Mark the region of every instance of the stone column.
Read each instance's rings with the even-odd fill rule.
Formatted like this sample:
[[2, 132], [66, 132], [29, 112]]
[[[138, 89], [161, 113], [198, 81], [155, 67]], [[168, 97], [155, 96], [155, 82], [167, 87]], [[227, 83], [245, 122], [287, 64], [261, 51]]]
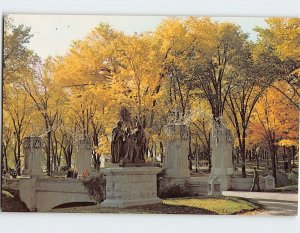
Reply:
[[91, 166], [91, 162], [92, 146], [92, 142], [90, 138], [88, 137], [83, 137], [83, 138], [79, 140], [77, 150], [75, 166], [78, 172], [78, 175], [81, 176], [85, 170], [89, 172], [87, 173], [91, 174], [92, 169]]
[[231, 132], [229, 129], [222, 127], [212, 129], [211, 137], [212, 159], [212, 163], [211, 176], [213, 177], [217, 176], [221, 181], [221, 191], [227, 190], [231, 188], [231, 177], [233, 174], [232, 150], [232, 145], [233, 141]]
[[40, 137], [34, 136], [29, 136], [31, 137], [26, 137], [23, 142], [24, 156], [24, 169], [22, 173], [23, 175], [36, 176], [42, 176], [42, 170], [40, 162], [41, 158], [42, 148], [42, 140]]
[[166, 138], [164, 142], [164, 150], [165, 148], [164, 155], [165, 159], [163, 164], [163, 168], [166, 169], [166, 174], [163, 182], [166, 186], [170, 186], [174, 184], [178, 184], [184, 187], [186, 179], [190, 177], [190, 171], [188, 167], [188, 160], [189, 146], [188, 141], [189, 137], [189, 133], [187, 125], [180, 123], [175, 123], [173, 124], [169, 124], [164, 127], [164, 132]]

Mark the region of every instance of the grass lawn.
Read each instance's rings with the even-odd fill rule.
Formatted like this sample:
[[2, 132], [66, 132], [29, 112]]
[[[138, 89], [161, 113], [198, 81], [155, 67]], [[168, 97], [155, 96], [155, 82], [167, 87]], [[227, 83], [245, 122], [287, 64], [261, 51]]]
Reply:
[[233, 198], [201, 198], [203, 199], [195, 198], [189, 198], [187, 199], [174, 199], [164, 200], [163, 203], [167, 205], [180, 206], [187, 206], [197, 208], [205, 209], [220, 215], [230, 215], [251, 211], [258, 209], [259, 206], [253, 202], [250, 202], [243, 199]]
[[[53, 209], [49, 212], [68, 213], [98, 213], [143, 214], [186, 214], [209, 215], [232, 215], [261, 209], [261, 206], [255, 203], [241, 198], [225, 197], [212, 198], [204, 197], [195, 197], [193, 198], [187, 198], [165, 199], [162, 204], [149, 205], [126, 208], [105, 208], [98, 205], [90, 205], [86, 206], [86, 203], [70, 203], [65, 205], [66, 208], [61, 208]], [[24, 203], [21, 202], [17, 194], [17, 193], [2, 190], [1, 203], [2, 211], [9, 212], [25, 212], [29, 211]]]
[[231, 215], [248, 212], [249, 211], [259, 210], [261, 208], [258, 204], [238, 198], [225, 197], [213, 198], [203, 198], [198, 197], [194, 198], [187, 198], [169, 199], [163, 200], [162, 204], [149, 205], [145, 206], [141, 206], [126, 208], [105, 208], [98, 205], [88, 206], [81, 207], [81, 206], [69, 208], [54, 209], [50, 212], [71, 213], [111, 213], [148, 214], [188, 214], [211, 215]]

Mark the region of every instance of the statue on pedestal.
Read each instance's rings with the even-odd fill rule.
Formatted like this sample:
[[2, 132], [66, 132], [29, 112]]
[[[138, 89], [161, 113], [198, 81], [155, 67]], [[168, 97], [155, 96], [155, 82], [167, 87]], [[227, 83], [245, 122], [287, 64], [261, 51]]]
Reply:
[[119, 163], [122, 157], [122, 150], [123, 144], [124, 132], [122, 129], [123, 122], [118, 120], [117, 125], [112, 131], [112, 135], [111, 150], [112, 159], [111, 160], [112, 163]]
[[123, 156], [121, 160], [120, 161], [120, 165], [124, 167], [125, 163], [132, 163], [136, 162], [136, 157], [138, 149], [137, 146], [137, 140], [134, 133], [132, 133], [129, 127], [126, 127], [124, 135], [123, 142], [122, 152]]
[[137, 150], [136, 161], [141, 162], [145, 162], [144, 156], [146, 149], [146, 139], [143, 128], [142, 127], [139, 123], [137, 123], [137, 127], [134, 132], [136, 139]]
[[[139, 166], [140, 162], [141, 164], [145, 163], [144, 154], [145, 156], [147, 142], [146, 137], [144, 130], [146, 124], [144, 115], [142, 119], [137, 116], [133, 118], [130, 117], [130, 113], [127, 108], [123, 107], [120, 112], [121, 120], [117, 122], [117, 126], [112, 130], [111, 155], [112, 153], [112, 163], [118, 163], [122, 166], [126, 166], [126, 164], [129, 166]], [[122, 129], [124, 123], [125, 127], [125, 130]], [[133, 128], [133, 130], [130, 129]]]

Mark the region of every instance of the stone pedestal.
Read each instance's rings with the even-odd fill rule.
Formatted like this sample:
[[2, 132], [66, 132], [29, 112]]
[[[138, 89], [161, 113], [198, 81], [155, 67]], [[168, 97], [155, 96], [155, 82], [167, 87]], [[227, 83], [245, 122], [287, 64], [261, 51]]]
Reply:
[[104, 207], [115, 207], [122, 208], [134, 206], [153, 204], [161, 203], [163, 201], [157, 197], [157, 189], [156, 174], [160, 172], [162, 168], [152, 167], [116, 167], [112, 168], [107, 168], [102, 170], [102, 172], [106, 178], [106, 200], [100, 204]]
[[211, 178], [218, 177], [221, 182], [221, 191], [227, 190], [231, 188], [231, 177], [233, 174], [232, 150], [232, 145], [233, 141], [231, 131], [228, 129], [222, 127], [218, 128], [214, 128], [212, 131], [211, 136], [212, 160]]
[[221, 180], [217, 177], [211, 177], [208, 182], [208, 187], [207, 185], [208, 191], [208, 195], [211, 196], [218, 196], [222, 195], [221, 184], [222, 186]]
[[22, 171], [22, 175], [37, 176], [42, 176], [42, 170], [40, 162], [41, 158], [42, 150], [42, 139], [39, 137], [33, 136], [29, 136], [31, 137], [26, 137], [23, 142], [24, 156], [24, 170]]
[[85, 137], [80, 140], [79, 139], [78, 145], [77, 152], [75, 160], [75, 168], [77, 169], [79, 177], [80, 176], [82, 176], [83, 172], [86, 171], [87, 171], [90, 175], [92, 170], [91, 163], [92, 146], [92, 142], [90, 138], [89, 137]]
[[167, 171], [164, 177], [164, 181], [165, 185], [170, 186], [177, 184], [184, 187], [186, 181], [190, 176], [190, 171], [188, 167], [188, 160], [189, 146], [188, 142], [189, 134], [188, 128], [185, 124], [176, 123], [174, 124], [169, 124], [164, 127], [164, 132], [166, 140], [163, 142], [165, 150], [164, 153], [165, 159], [163, 164], [163, 168]]
[[265, 178], [264, 176], [263, 182], [264, 180], [264, 191], [274, 191], [275, 189], [275, 178], [273, 176], [269, 175], [268, 174]]

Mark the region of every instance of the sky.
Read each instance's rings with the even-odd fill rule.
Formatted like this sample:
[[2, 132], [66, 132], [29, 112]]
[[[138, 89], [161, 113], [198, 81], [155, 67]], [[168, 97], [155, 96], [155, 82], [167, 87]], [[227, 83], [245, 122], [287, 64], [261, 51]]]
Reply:
[[[104, 15], [100, 16], [94, 15], [41, 15], [19, 14], [10, 14], [16, 25], [22, 24], [31, 27], [31, 33], [34, 34], [27, 48], [34, 50], [43, 60], [49, 56], [63, 56], [67, 51], [73, 41], [82, 39], [96, 26], [101, 22], [108, 23], [114, 29], [122, 31], [127, 34], [141, 33], [147, 31], [154, 31], [156, 28], [167, 16], [114, 16]], [[240, 25], [243, 31], [249, 34], [249, 38], [252, 40], [256, 40], [257, 34], [252, 30], [255, 26], [266, 27], [265, 18], [254, 17], [250, 18], [246, 17], [212, 17], [213, 20], [224, 22], [224, 21], [233, 22]]]

